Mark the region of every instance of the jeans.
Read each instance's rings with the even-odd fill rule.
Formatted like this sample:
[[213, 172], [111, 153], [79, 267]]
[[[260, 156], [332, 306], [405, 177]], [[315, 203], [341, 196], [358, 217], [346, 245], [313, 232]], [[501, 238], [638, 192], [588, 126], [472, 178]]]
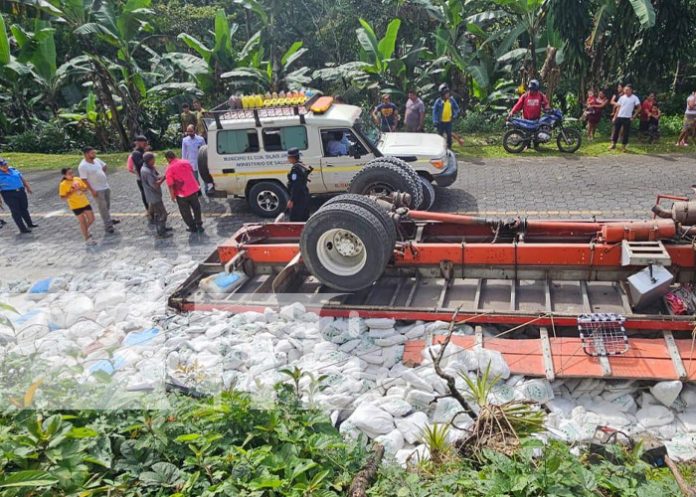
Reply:
[[137, 179], [137, 184], [141, 194], [141, 198], [144, 206], [147, 211], [148, 209], [148, 204], [145, 195], [141, 179]]
[[0, 192], [3, 199], [10, 211], [13, 219], [21, 231], [26, 231], [33, 223], [28, 210], [28, 200], [26, 192], [24, 188], [17, 190]]
[[452, 122], [437, 122], [437, 128], [438, 134], [446, 137], [447, 143], [447, 148], [451, 150], [452, 144]]
[[107, 188], [108, 189], [96, 191], [96, 195], [94, 197], [101, 218], [103, 222], [105, 231], [113, 230], [114, 225], [110, 214], [111, 200], [111, 191]]
[[168, 215], [165, 207], [163, 201], [159, 201], [150, 203], [148, 207], [148, 212], [150, 216], [153, 220], [156, 228], [157, 235], [162, 236], [166, 233], [166, 223]]
[[201, 206], [198, 197], [198, 192], [197, 192], [187, 197], [175, 197], [182, 217], [185, 223], [191, 232], [202, 227], [202, 221]]
[[628, 144], [631, 127], [631, 118], [616, 118], [613, 127], [612, 143], [615, 144], [617, 143], [621, 129], [623, 129], [622, 143], [624, 146]]

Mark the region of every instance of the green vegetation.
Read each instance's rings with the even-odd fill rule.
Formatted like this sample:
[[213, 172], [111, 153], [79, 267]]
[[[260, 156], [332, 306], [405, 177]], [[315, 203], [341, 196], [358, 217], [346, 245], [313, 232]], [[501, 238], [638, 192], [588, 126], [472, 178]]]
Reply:
[[[82, 155], [78, 153], [52, 154], [42, 153], [24, 153], [8, 152], [3, 154], [3, 157], [9, 160], [12, 165], [25, 170], [59, 170], [64, 167], [76, 167], [82, 159]], [[128, 153], [106, 153], [98, 156], [105, 162], [114, 169], [125, 168]]]
[[129, 497], [233, 495], [237, 496], [300, 497], [310, 496], [335, 497], [343, 492], [362, 462], [363, 452], [354, 445], [346, 443], [323, 415], [300, 409], [296, 402], [278, 402], [277, 407], [267, 410], [255, 409], [245, 395], [226, 393], [209, 400], [195, 400], [181, 396], [170, 395], [171, 408], [161, 411], [85, 411], [43, 414], [33, 411], [6, 411], [0, 415], [0, 494], [6, 497], [109, 496]]
[[465, 495], [469, 497], [487, 497], [491, 496], [520, 497], [658, 497], [670, 495], [679, 495], [679, 489], [667, 468], [657, 469], [640, 460], [641, 448], [630, 451], [615, 446], [609, 448], [609, 457], [574, 455], [566, 444], [553, 441], [545, 445], [540, 440], [524, 439], [518, 451], [511, 455], [507, 455], [487, 449], [483, 450], [481, 462], [474, 463], [460, 458], [451, 459], [444, 464], [422, 462], [407, 470], [390, 467], [382, 470], [375, 486], [371, 488], [369, 495], [375, 497], [425, 497], [429, 496], [448, 497]]
[[146, 133], [156, 149], [172, 146], [179, 140], [178, 115], [182, 103], [200, 97], [206, 109], [238, 93], [271, 92], [309, 87], [344, 96], [349, 102], [365, 106], [374, 105], [379, 92], [391, 92], [400, 106], [409, 87], [418, 88], [429, 105], [440, 82], [447, 82], [466, 110], [466, 127], [479, 123], [476, 131], [486, 133], [510, 105], [520, 87], [533, 77], [540, 78], [546, 90], [569, 116], [579, 116], [587, 89], [612, 88], [620, 81], [631, 81], [641, 96], [656, 91], [664, 114], [679, 122], [686, 94], [693, 90], [691, 80], [696, 52], [696, 0], [659, 1], [633, 0], [351, 0], [290, 2], [279, 0], [208, 0], [194, 3], [181, 0], [9, 0], [0, 3], [0, 145], [3, 151], [69, 153], [88, 143], [106, 150], [127, 150], [135, 133]]

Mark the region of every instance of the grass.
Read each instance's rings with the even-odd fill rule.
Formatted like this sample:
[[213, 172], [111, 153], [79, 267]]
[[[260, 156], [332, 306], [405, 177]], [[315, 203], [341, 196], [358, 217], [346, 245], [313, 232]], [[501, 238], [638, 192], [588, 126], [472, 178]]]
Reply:
[[[453, 147], [459, 158], [513, 158], [517, 156], [531, 157], [536, 156], [547, 157], [568, 155], [558, 151], [554, 138], [552, 143], [544, 145], [541, 152], [530, 149], [518, 155], [507, 153], [501, 145], [503, 131], [499, 134], [487, 134], [463, 135], [464, 144], [461, 146], [455, 143]], [[693, 145], [685, 148], [675, 146], [677, 136], [662, 136], [658, 143], [651, 144], [638, 140], [637, 136], [632, 135], [632, 139], [629, 144], [627, 154], [641, 155], [658, 154], [679, 154], [696, 155], [696, 149]], [[598, 133], [593, 141], [588, 141], [584, 134], [581, 148], [573, 156], [594, 157], [621, 155], [620, 146], [617, 146], [617, 150], [609, 151], [610, 141], [608, 135]]]
[[[64, 167], [71, 167], [76, 168], [82, 159], [82, 153], [51, 154], [6, 152], [0, 155], [9, 161], [12, 166], [22, 170], [59, 170]], [[98, 156], [114, 169], [125, 168], [128, 154], [124, 152], [122, 153], [105, 153]]]
[[[454, 150], [460, 158], [513, 158], [517, 156], [531, 157], [536, 156], [543, 157], [564, 156], [568, 155], [558, 151], [555, 142], [545, 145], [540, 153], [532, 149], [516, 155], [507, 153], [501, 145], [502, 129], [500, 133], [482, 134], [463, 134], [464, 146], [454, 143]], [[0, 155], [9, 160], [12, 165], [23, 170], [58, 170], [64, 167], [77, 167], [82, 157], [80, 153], [52, 154], [22, 153], [8, 152]], [[628, 148], [628, 154], [641, 155], [658, 154], [671, 154], [696, 155], [696, 147], [692, 145], [686, 148], [675, 147], [676, 136], [663, 136], [658, 143], [650, 144], [639, 140], [636, 135], [632, 135], [632, 140]], [[607, 132], [598, 131], [595, 140], [589, 143], [583, 134], [583, 143], [580, 149], [573, 155], [583, 157], [597, 157], [617, 155], [623, 154], [619, 150], [608, 151], [609, 139]], [[128, 153], [123, 152], [101, 154], [98, 156], [108, 164], [116, 168], [125, 167]]]

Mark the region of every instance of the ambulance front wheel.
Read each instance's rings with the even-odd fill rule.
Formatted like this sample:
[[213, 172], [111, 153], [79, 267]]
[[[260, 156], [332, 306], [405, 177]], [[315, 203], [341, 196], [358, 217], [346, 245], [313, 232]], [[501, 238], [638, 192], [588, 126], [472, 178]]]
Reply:
[[247, 202], [252, 212], [260, 217], [269, 218], [274, 218], [286, 210], [289, 199], [289, 195], [285, 187], [278, 182], [270, 181], [261, 181], [250, 187], [247, 196]]

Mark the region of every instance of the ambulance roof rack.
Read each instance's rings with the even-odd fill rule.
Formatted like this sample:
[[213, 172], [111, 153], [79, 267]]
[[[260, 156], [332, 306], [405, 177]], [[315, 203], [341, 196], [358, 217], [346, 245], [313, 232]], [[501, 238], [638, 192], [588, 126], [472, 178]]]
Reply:
[[229, 100], [204, 113], [204, 119], [214, 119], [218, 130], [223, 129], [222, 120], [233, 120], [254, 119], [255, 127], [262, 127], [261, 118], [287, 117], [298, 116], [300, 124], [306, 124], [305, 115], [312, 112], [312, 106], [322, 97], [321, 93], [316, 93], [303, 104], [297, 105], [283, 105], [279, 106], [248, 109], [234, 109], [230, 108]]

